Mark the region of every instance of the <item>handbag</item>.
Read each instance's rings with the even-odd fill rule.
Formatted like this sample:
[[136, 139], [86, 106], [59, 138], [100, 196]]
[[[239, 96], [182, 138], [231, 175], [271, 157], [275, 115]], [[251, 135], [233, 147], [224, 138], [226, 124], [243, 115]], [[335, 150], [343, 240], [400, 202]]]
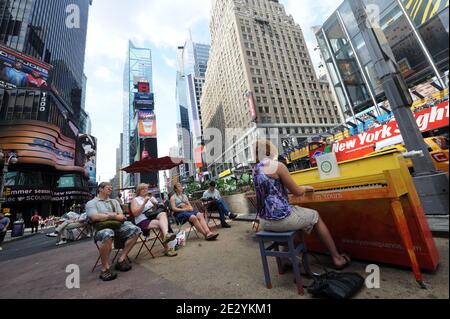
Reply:
[[[115, 220], [105, 220], [107, 221], [103, 221], [95, 223], [95, 227], [96, 231], [100, 231], [106, 229], [110, 229], [114, 231], [115, 231], [119, 230], [122, 226], [123, 222]], [[115, 206], [110, 202], [108, 204], [110, 205], [111, 209], [112, 212], [116, 212]]]
[[152, 207], [152, 208], [148, 210], [143, 213], [147, 218], [147, 219], [152, 220], [156, 219], [158, 215], [165, 211], [165, 210], [166, 209], [161, 206], [157, 207]]
[[326, 296], [332, 299], [348, 299], [352, 297], [362, 289], [365, 281], [363, 277], [356, 273], [346, 273], [328, 272], [322, 275], [314, 276], [314, 281], [312, 285], [307, 288], [308, 292], [314, 295], [322, 296]]
[[106, 229], [111, 229], [115, 231], [120, 229], [122, 225], [122, 222], [114, 220], [109, 220], [107, 221], [97, 222], [95, 225], [95, 227], [96, 231], [100, 231]]

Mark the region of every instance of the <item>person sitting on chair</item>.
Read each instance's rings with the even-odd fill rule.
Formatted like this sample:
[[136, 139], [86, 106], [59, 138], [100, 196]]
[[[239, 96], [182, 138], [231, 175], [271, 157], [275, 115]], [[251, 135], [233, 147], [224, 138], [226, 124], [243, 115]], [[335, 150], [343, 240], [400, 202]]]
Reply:
[[[297, 206], [290, 206], [287, 189], [295, 196], [307, 196], [314, 193], [314, 188], [309, 186], [299, 187], [291, 176], [287, 167], [276, 160], [277, 148], [268, 140], [260, 140], [256, 142], [256, 166], [254, 170], [254, 184], [256, 192], [257, 204], [257, 211], [262, 221], [261, 223], [264, 230], [271, 232], [284, 232], [297, 231], [301, 230], [309, 234], [314, 232], [326, 246], [331, 255], [335, 268], [340, 270], [348, 266], [351, 261], [349, 256], [345, 254], [340, 254], [337, 249], [334, 241], [326, 225], [317, 211]], [[296, 246], [301, 239], [297, 236]]]
[[[67, 244], [68, 231], [75, 229], [82, 229], [86, 226], [87, 222], [87, 218], [86, 214], [81, 215], [74, 212], [70, 212], [65, 215], [68, 219], [63, 222], [63, 223], [56, 227], [55, 231], [46, 235], [48, 237], [56, 237], [57, 241], [56, 246]], [[90, 237], [89, 229], [87, 229], [86, 237]]]
[[163, 245], [165, 249], [165, 255], [169, 257], [173, 257], [177, 256], [177, 253], [169, 249], [168, 243], [176, 239], [176, 235], [172, 233], [169, 233], [169, 226], [167, 212], [149, 192], [149, 185], [145, 184], [139, 184], [136, 189], [136, 195], [131, 204], [131, 212], [135, 220], [135, 224], [144, 232], [148, 230], [156, 229], [160, 229], [163, 237]]
[[220, 216], [221, 224], [222, 228], [228, 228], [232, 227], [224, 220], [226, 216], [233, 220], [237, 218], [237, 214], [231, 213], [225, 202], [221, 196], [220, 192], [216, 188], [216, 182], [210, 181], [210, 186], [208, 190], [204, 192], [202, 199], [208, 210], [213, 211], [218, 211]]
[[140, 228], [134, 225], [130, 222], [127, 222], [120, 205], [116, 200], [110, 199], [113, 189], [111, 183], [104, 182], [99, 185], [98, 190], [98, 196], [86, 204], [86, 211], [89, 218], [94, 224], [97, 231], [94, 237], [96, 242], [101, 242], [100, 255], [103, 268], [100, 277], [103, 281], [110, 281], [116, 279], [117, 275], [110, 270], [109, 260], [113, 245], [113, 239], [119, 239], [125, 242], [122, 252], [115, 266], [116, 270], [124, 272], [131, 270], [132, 266], [128, 262], [128, 254], [134, 246], [142, 232]]
[[214, 234], [209, 228], [205, 219], [204, 215], [193, 209], [192, 205], [191, 205], [187, 196], [183, 192], [183, 186], [179, 183], [174, 184], [174, 193], [170, 200], [172, 210], [175, 214], [175, 218], [180, 222], [188, 221], [193, 224], [197, 231], [203, 235], [207, 241], [211, 241], [216, 240], [219, 234]]

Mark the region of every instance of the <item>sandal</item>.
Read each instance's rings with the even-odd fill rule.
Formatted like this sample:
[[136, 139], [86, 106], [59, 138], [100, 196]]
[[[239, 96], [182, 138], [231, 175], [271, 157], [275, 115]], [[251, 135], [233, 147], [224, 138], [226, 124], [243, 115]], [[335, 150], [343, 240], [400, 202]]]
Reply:
[[130, 271], [132, 268], [132, 267], [125, 259], [123, 262], [119, 262], [119, 261], [116, 263], [115, 268], [117, 271], [126, 272]]
[[218, 238], [219, 234], [215, 234], [211, 235], [207, 237], [206, 238], [207, 241], [214, 241]]
[[350, 266], [351, 262], [351, 261], [350, 257], [346, 254], [341, 254], [341, 255], [346, 261], [346, 263], [341, 266], [338, 266], [334, 265], [334, 269], [339, 271], [343, 270], [349, 266]]
[[112, 272], [109, 269], [105, 271], [102, 271], [100, 276], [99, 278], [105, 282], [115, 280], [117, 278], [117, 274], [116, 274]]
[[177, 254], [176, 252], [172, 250], [167, 250], [169, 251], [165, 252], [165, 256], [168, 257], [174, 257], [178, 256], [178, 252]]

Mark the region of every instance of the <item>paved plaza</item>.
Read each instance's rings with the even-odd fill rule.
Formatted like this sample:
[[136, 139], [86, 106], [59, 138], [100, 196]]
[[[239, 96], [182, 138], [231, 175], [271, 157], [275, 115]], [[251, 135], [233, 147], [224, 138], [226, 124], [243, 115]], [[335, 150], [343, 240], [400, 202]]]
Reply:
[[[98, 279], [99, 268], [92, 274], [91, 270], [97, 257], [97, 251], [91, 239], [56, 248], [53, 240], [40, 234], [21, 240], [4, 244], [4, 250], [0, 255], [0, 266], [3, 274], [0, 278], [0, 298], [45, 298], [84, 299], [101, 298], [164, 299], [291, 299], [313, 298], [307, 293], [304, 297], [297, 295], [291, 270], [282, 276], [277, 273], [275, 259], [270, 260], [273, 289], [269, 290], [265, 288], [264, 279], [258, 244], [249, 222], [234, 221], [231, 229], [218, 229], [220, 236], [218, 242], [208, 242], [196, 238], [193, 232], [187, 242], [187, 246], [181, 249], [178, 257], [173, 258], [163, 257], [161, 246], [156, 249], [155, 260], [145, 252], [135, 261], [136, 249], [130, 254], [135, 268], [131, 272], [119, 274], [119, 278], [113, 282], [105, 283]], [[441, 264], [437, 272], [424, 274], [427, 290], [421, 290], [415, 282], [412, 272], [408, 269], [381, 265], [381, 289], [364, 289], [355, 297], [359, 299], [382, 299], [386, 298], [403, 299], [424, 299], [449, 298], [449, 239], [435, 239], [441, 256]], [[80, 267], [80, 289], [66, 289], [66, 266], [74, 263]], [[367, 263], [354, 261], [351, 266], [346, 270], [359, 273], [365, 277]], [[320, 262], [328, 265], [328, 257], [319, 255]], [[40, 251], [36, 251], [31, 248], [33, 242], [40, 247]], [[313, 270], [319, 270], [313, 259]]]

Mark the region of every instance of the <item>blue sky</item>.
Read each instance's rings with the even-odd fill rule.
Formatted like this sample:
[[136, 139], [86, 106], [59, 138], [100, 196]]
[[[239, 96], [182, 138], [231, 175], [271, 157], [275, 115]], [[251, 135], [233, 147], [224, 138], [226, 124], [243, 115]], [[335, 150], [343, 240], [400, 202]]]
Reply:
[[[86, 108], [92, 119], [92, 134], [98, 138], [98, 180], [110, 180], [115, 174], [115, 150], [119, 145], [120, 134], [122, 130], [123, 88], [123, 76], [128, 40], [132, 40], [136, 45], [151, 48], [153, 56], [153, 77], [158, 126], [159, 156], [169, 155], [169, 148], [176, 145], [176, 107], [175, 98], [176, 64], [176, 48], [185, 42], [191, 32], [195, 42], [206, 43], [210, 42], [209, 25], [210, 0], [94, 0], [90, 12], [86, 55], [85, 72], [88, 78]], [[338, 0], [281, 0], [288, 12], [302, 28], [312, 55], [316, 43], [311, 30], [312, 26], [322, 24], [342, 1]], [[317, 65], [317, 56], [313, 56], [314, 61]]]

